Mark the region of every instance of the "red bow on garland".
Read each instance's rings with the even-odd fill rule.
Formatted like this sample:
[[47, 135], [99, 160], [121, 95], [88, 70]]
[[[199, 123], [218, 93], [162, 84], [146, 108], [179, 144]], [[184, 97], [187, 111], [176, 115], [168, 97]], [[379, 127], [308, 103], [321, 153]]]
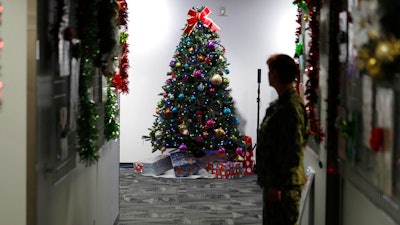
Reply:
[[221, 29], [210, 19], [206, 17], [211, 13], [211, 12], [208, 7], [205, 7], [204, 9], [199, 12], [195, 11], [194, 9], [190, 9], [188, 13], [187, 25], [186, 26], [184, 30], [185, 33], [190, 34], [197, 23], [199, 21], [201, 21], [205, 26], [209, 27], [210, 30], [214, 32]]

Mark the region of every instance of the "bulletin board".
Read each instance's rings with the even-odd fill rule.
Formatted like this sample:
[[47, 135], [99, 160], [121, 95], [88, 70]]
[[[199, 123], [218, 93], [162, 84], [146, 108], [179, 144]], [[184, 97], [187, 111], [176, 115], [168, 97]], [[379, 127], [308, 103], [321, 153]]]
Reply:
[[344, 53], [347, 70], [341, 77], [341, 88], [340, 92], [341, 100], [338, 111], [339, 145], [339, 155], [341, 162], [341, 173], [372, 201], [393, 218], [396, 222], [400, 223], [400, 111], [400, 70], [393, 65], [398, 64], [400, 52], [395, 52], [395, 45], [400, 44], [395, 35], [386, 36], [376, 34], [390, 34], [388, 30], [378, 25], [381, 17], [377, 12], [378, 8], [384, 8], [376, 1], [348, 1], [348, 11], [341, 14], [342, 31], [346, 34], [345, 48], [341, 48]]

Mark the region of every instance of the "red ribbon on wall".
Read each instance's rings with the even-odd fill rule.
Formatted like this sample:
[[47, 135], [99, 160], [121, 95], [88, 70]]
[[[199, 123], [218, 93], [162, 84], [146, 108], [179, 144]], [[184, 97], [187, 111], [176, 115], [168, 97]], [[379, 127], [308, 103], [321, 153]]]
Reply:
[[199, 21], [201, 21], [205, 26], [209, 27], [210, 30], [214, 32], [221, 29], [210, 19], [206, 17], [211, 13], [210, 8], [206, 7], [204, 9], [199, 12], [195, 11], [194, 9], [190, 9], [188, 13], [187, 25], [186, 26], [184, 30], [185, 33], [190, 34], [197, 23]]

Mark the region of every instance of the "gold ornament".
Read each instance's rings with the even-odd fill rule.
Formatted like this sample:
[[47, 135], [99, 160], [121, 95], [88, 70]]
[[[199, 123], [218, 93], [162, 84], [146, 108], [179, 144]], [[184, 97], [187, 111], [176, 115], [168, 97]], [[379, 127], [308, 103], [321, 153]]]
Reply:
[[216, 74], [211, 78], [211, 82], [213, 85], [217, 85], [217, 86], [222, 84], [223, 80], [222, 76], [218, 74]]
[[367, 61], [367, 65], [366, 65], [369, 75], [374, 78], [378, 78], [381, 72], [380, 69], [380, 62], [376, 60], [377, 59], [372, 57]]
[[237, 162], [243, 162], [244, 160], [244, 158], [242, 156], [238, 155], [237, 154], [234, 158], [234, 161]]
[[368, 35], [371, 40], [377, 40], [379, 37], [378, 33], [374, 28], [370, 28], [368, 31]]
[[394, 57], [394, 49], [391, 44], [390, 42], [384, 41], [380, 41], [377, 45], [375, 51], [375, 55], [377, 59], [382, 60], [389, 61], [393, 61]]
[[217, 136], [221, 137], [225, 136], [226, 133], [225, 132], [222, 128], [217, 128], [219, 129], [215, 129], [214, 131]]
[[303, 13], [303, 20], [308, 23], [309, 21], [309, 15], [305, 13], [304, 15]]

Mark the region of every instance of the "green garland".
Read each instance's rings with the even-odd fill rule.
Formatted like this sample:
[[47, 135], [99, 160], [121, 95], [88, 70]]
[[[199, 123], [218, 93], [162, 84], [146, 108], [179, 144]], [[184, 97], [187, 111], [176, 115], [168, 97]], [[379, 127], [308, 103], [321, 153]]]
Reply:
[[99, 10], [99, 14], [102, 15], [99, 19], [99, 35], [100, 51], [102, 58], [103, 75], [107, 77], [107, 88], [106, 99], [104, 107], [104, 129], [103, 134], [107, 140], [114, 140], [119, 138], [119, 130], [118, 115], [119, 111], [118, 100], [118, 96], [112, 82], [113, 78], [115, 75], [115, 63], [119, 49], [117, 44], [120, 40], [117, 36], [118, 8], [118, 3], [114, 0], [101, 0]]
[[112, 86], [111, 88], [112, 82], [112, 78], [108, 78], [107, 83], [108, 84], [107, 89], [107, 99], [105, 105], [105, 116], [104, 121], [105, 125], [104, 130], [104, 134], [107, 140], [118, 139], [119, 137], [119, 132], [120, 126], [118, 122], [118, 115], [119, 111], [118, 102], [118, 97], [116, 92], [114, 88]]
[[77, 7], [78, 33], [78, 37], [81, 41], [80, 48], [80, 56], [81, 60], [80, 65], [79, 95], [80, 99], [80, 115], [78, 119], [78, 128], [77, 130], [79, 146], [77, 150], [80, 156], [81, 162], [88, 166], [96, 163], [99, 158], [97, 142], [98, 140], [98, 132], [97, 123], [99, 116], [97, 112], [96, 104], [90, 97], [89, 90], [93, 89], [93, 81], [96, 65], [99, 61], [98, 29], [98, 12], [92, 9], [97, 9], [99, 1], [93, 0], [91, 1], [79, 1]]

